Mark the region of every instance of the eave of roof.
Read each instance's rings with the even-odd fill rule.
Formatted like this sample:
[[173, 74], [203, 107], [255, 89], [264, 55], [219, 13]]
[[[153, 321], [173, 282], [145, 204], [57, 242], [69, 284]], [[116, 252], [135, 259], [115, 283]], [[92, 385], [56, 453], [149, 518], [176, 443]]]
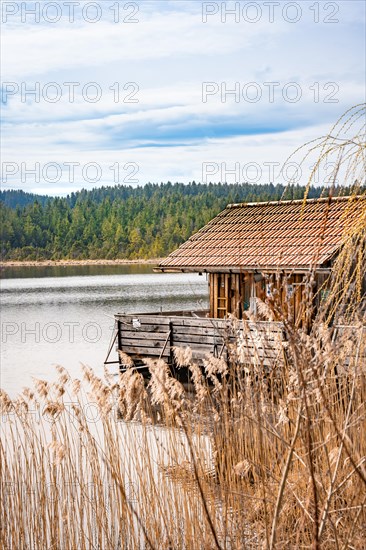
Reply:
[[366, 199], [366, 195], [357, 195], [353, 197], [347, 196], [327, 197], [304, 199], [283, 200], [275, 201], [266, 201], [246, 203], [247, 202], [237, 203], [232, 203], [227, 205], [225, 209], [232, 208], [244, 207], [261, 206], [272, 205], [295, 204], [310, 204], [315, 203], [338, 202], [348, 202], [352, 200]]

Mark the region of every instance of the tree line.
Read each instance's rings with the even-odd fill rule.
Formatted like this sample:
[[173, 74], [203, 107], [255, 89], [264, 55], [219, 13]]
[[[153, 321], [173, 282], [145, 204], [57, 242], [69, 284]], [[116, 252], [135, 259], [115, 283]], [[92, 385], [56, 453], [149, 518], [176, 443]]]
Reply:
[[[184, 184], [167, 182], [163, 184], [148, 184], [134, 188], [126, 186], [103, 187], [75, 192], [65, 197], [40, 196], [19, 191], [1, 191], [0, 198], [2, 260], [90, 259], [143, 259], [163, 257], [171, 252], [230, 203], [266, 201], [284, 199], [302, 199], [306, 188], [299, 186], [284, 186], [280, 184], [206, 184], [196, 183]], [[322, 188], [310, 187], [308, 197], [320, 197]]]

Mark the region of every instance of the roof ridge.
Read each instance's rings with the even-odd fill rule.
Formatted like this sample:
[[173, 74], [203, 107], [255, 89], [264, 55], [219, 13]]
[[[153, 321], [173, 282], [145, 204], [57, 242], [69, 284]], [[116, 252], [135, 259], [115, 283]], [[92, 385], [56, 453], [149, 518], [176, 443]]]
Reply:
[[226, 208], [235, 208], [249, 206], [260, 206], [275, 205], [288, 204], [303, 203], [326, 202], [330, 200], [331, 202], [336, 201], [348, 201], [351, 199], [366, 199], [366, 195], [356, 195], [354, 196], [348, 196], [328, 197], [312, 198], [304, 200], [305, 199], [294, 199], [286, 200], [270, 201], [250, 202], [232, 203], [227, 205]]

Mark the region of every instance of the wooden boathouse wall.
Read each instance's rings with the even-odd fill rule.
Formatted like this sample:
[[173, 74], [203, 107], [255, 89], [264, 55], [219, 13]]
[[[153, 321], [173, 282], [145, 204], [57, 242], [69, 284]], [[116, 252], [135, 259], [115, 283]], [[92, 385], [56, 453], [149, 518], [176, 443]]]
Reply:
[[[174, 367], [174, 347], [183, 348], [189, 347], [192, 352], [192, 359], [200, 365], [209, 354], [225, 359], [230, 366], [231, 362], [265, 367], [284, 366], [288, 359], [286, 355], [286, 335], [282, 323], [278, 322], [216, 319], [165, 314], [117, 314], [115, 317], [117, 325], [116, 337], [118, 350], [129, 356], [137, 368], [144, 364], [144, 359], [162, 359]], [[354, 343], [351, 352], [345, 357], [344, 368], [359, 357], [366, 361], [366, 326], [350, 326], [336, 325], [333, 331], [332, 342], [343, 336]], [[117, 362], [122, 372], [130, 367], [130, 362], [124, 364], [122, 355]], [[116, 363], [116, 361], [108, 361], [110, 351], [104, 365]]]
[[208, 353], [212, 353], [216, 356], [222, 356], [226, 323], [223, 319], [211, 319], [199, 317], [187, 317], [153, 314], [149, 315], [143, 314], [136, 314], [132, 315], [116, 315], [118, 334], [118, 348], [130, 356], [136, 361], [141, 360], [145, 357], [160, 358], [172, 362], [174, 346], [184, 347], [191, 346], [195, 359], [201, 359]]
[[[283, 327], [281, 323], [265, 322], [256, 322], [221, 319], [214, 319], [205, 317], [170, 315], [166, 312], [164, 315], [154, 314], [119, 314], [115, 316], [117, 324], [117, 348], [130, 357], [137, 365], [146, 358], [163, 359], [170, 364], [174, 364], [174, 347], [186, 348], [190, 347], [193, 359], [199, 363], [210, 354], [230, 362], [231, 353], [237, 354], [237, 346], [240, 341], [241, 357], [247, 357], [247, 361], [259, 360], [265, 365], [273, 365], [273, 361], [277, 359], [283, 359], [283, 348], [282, 343], [284, 339]], [[124, 369], [123, 358], [120, 362], [120, 367]]]
[[[243, 313], [251, 308], [251, 299], [258, 298], [264, 302], [268, 299], [267, 290], [267, 286], [268, 280], [259, 273], [248, 272], [238, 273], [221, 273], [209, 273], [210, 307], [210, 317], [218, 319], [225, 319], [230, 313], [239, 319], [243, 319]], [[284, 283], [283, 275], [279, 277], [275, 286], [280, 293], [279, 297], [283, 311], [290, 308], [294, 319], [301, 318], [305, 322], [304, 298], [305, 284], [305, 274], [292, 274], [286, 276], [286, 283]], [[319, 290], [323, 288], [329, 276], [330, 273], [325, 272], [316, 274], [316, 284], [313, 290], [314, 294]], [[321, 300], [321, 294], [316, 297], [315, 308], [318, 306]], [[276, 281], [276, 277], [274, 275], [272, 280]], [[287, 289], [291, 289], [290, 293]]]

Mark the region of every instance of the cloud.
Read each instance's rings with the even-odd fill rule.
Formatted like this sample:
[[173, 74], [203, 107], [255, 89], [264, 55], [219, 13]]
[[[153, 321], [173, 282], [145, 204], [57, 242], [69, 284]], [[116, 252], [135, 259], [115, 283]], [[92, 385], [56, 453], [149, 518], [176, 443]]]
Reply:
[[[271, 24], [264, 3], [256, 3], [262, 8], [260, 20], [255, 25], [229, 15], [225, 24], [219, 12], [202, 23], [202, 2], [163, 1], [138, 2], [137, 24], [113, 23], [112, 2], [103, 2], [103, 16], [98, 23], [89, 24], [76, 13], [75, 23], [70, 23], [65, 14], [56, 25], [41, 21], [36, 25], [29, 16], [25, 24], [14, 16], [2, 27], [4, 90], [12, 81], [19, 91], [3, 97], [3, 160], [20, 163], [77, 161], [88, 162], [93, 158], [106, 166], [118, 162], [139, 162], [139, 182], [180, 178], [184, 181], [199, 177], [200, 158], [235, 160], [244, 146], [255, 158], [286, 157], [297, 146], [334, 122], [350, 106], [361, 101], [365, 94], [364, 82], [359, 68], [365, 64], [364, 31], [365, 6], [359, 2], [336, 2], [340, 9], [336, 14], [319, 2], [319, 14], [310, 9], [311, 3], [301, 3], [301, 19], [295, 24], [287, 20], [294, 12], [284, 10], [289, 3], [280, 2], [275, 20]], [[6, 182], [34, 191], [38, 184], [29, 178], [19, 184], [16, 175]], [[89, 101], [86, 90], [93, 96], [93, 81], [99, 89], [100, 95], [98, 102]], [[60, 192], [61, 187], [46, 181], [49, 193]], [[69, 82], [76, 83], [72, 103], [69, 94]], [[69, 182], [69, 187], [79, 188], [83, 181]], [[59, 101], [52, 102], [52, 95], [61, 90]], [[209, 85], [211, 92], [203, 101], [203, 91]], [[37, 87], [36, 97], [24, 92]], [[111, 184], [113, 179], [107, 168], [106, 181]], [[338, 17], [339, 23], [325, 22]], [[226, 7], [235, 6], [235, 2], [226, 2]], [[249, 3], [240, 2], [241, 11]], [[313, 21], [317, 14], [320, 23]]]

